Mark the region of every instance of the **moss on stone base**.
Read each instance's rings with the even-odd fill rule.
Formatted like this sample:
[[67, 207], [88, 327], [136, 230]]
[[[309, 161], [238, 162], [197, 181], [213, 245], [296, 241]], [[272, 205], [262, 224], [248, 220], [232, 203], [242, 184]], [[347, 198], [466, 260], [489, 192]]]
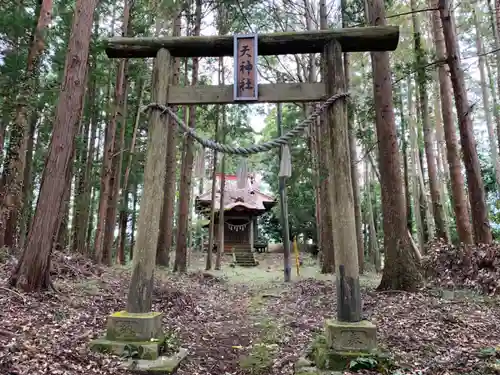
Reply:
[[157, 359], [152, 361], [144, 360], [138, 360], [130, 359], [126, 362], [121, 365], [121, 368], [125, 369], [129, 371], [138, 373], [143, 374], [153, 375], [168, 374], [172, 374], [176, 372], [180, 364], [186, 357], [188, 353], [187, 349], [183, 348], [179, 348], [179, 350], [174, 354], [170, 356], [162, 356]]
[[318, 335], [315, 339], [307, 355], [307, 358], [312, 361], [317, 369], [322, 370], [339, 371], [348, 369], [352, 361], [358, 358], [375, 358], [378, 367], [388, 368], [392, 366], [392, 364], [389, 356], [383, 353], [376, 351], [365, 352], [345, 351], [336, 351], [329, 348], [325, 335]]
[[89, 344], [91, 350], [97, 352], [115, 355], [128, 358], [133, 358], [149, 360], [154, 360], [158, 358], [162, 350], [166, 338], [154, 341], [134, 342], [115, 341], [102, 338], [91, 341], [90, 346]]
[[130, 313], [126, 311], [121, 311], [113, 313], [109, 316], [113, 317], [122, 318], [149, 319], [151, 319], [156, 317], [162, 315], [160, 312], [156, 312], [138, 313]]

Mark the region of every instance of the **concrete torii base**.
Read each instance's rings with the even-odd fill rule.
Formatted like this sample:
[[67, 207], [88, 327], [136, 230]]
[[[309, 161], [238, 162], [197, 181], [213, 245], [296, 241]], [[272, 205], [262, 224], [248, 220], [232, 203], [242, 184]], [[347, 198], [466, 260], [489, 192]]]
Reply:
[[169, 356], [164, 355], [165, 346], [167, 337], [163, 331], [161, 325], [162, 313], [157, 312], [143, 313], [129, 313], [125, 311], [120, 311], [112, 314], [108, 316], [107, 325], [107, 329], [105, 337], [91, 341], [90, 345], [90, 349], [97, 352], [114, 354], [129, 359], [122, 366], [123, 368], [137, 372], [163, 374], [171, 374], [175, 372], [183, 359], [187, 356], [187, 350], [182, 348], [178, 349], [178, 352], [173, 355]]
[[306, 356], [307, 358], [300, 358], [295, 365], [295, 375], [309, 375], [336, 374], [336, 371], [341, 371], [337, 374], [342, 374], [342, 370], [347, 369], [351, 361], [361, 357], [378, 357], [382, 355], [376, 351], [376, 326], [372, 323], [366, 320], [353, 323], [341, 322], [334, 320], [326, 320], [324, 335], [319, 336], [315, 341]]

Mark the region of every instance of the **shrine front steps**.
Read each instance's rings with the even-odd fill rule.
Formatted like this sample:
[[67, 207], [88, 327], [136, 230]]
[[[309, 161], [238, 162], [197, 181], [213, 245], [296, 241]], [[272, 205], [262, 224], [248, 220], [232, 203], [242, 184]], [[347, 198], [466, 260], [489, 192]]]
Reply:
[[233, 248], [233, 259], [235, 264], [239, 266], [246, 267], [254, 267], [258, 265], [259, 264], [256, 260], [253, 252], [252, 253], [249, 246], [243, 246], [241, 247], [237, 247]]

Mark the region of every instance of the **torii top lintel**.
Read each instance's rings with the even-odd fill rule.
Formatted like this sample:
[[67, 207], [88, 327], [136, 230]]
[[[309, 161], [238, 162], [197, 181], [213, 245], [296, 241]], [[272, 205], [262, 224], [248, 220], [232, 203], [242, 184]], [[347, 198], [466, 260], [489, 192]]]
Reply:
[[[293, 32], [262, 34], [258, 34], [258, 55], [272, 55], [318, 53], [323, 52], [324, 46], [332, 40], [338, 40], [344, 52], [385, 51], [392, 51], [396, 49], [399, 41], [399, 26], [371, 26], [367, 27], [360, 27], [324, 30], [300, 32]], [[233, 35], [226, 35], [222, 36], [192, 36], [170, 37], [115, 37], [105, 40], [106, 52], [109, 58], [140, 58], [155, 57], [157, 52], [162, 48], [168, 49], [173, 57], [210, 57], [233, 56]]]

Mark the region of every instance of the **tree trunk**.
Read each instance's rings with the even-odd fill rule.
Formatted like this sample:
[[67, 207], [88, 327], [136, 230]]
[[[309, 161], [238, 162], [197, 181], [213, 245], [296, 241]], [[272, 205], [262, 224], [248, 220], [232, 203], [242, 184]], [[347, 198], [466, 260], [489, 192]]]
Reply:
[[[487, 0], [488, 10], [489, 10], [491, 27], [493, 31], [496, 53], [495, 52], [497, 70], [496, 89], [497, 95], [500, 95], [500, 0], [497, 0], [495, 9], [492, 4], [492, 0]], [[495, 111], [497, 117], [496, 121], [497, 129], [497, 135], [499, 147], [500, 147], [500, 110], [496, 104], [495, 106], [496, 110]], [[492, 80], [492, 88], [495, 88], [494, 83]], [[493, 80], [492, 75], [490, 76]]]
[[[161, 219], [159, 233], [157, 254], [156, 263], [161, 266], [168, 267], [170, 260], [170, 251], [172, 246], [173, 234], [173, 220], [175, 204], [176, 182], [177, 156], [177, 124], [169, 116], [169, 140], [167, 148], [167, 158], [165, 183], [162, 214]], [[179, 81], [181, 62], [180, 58], [175, 58], [174, 62], [172, 80], [172, 85], [178, 85]], [[180, 12], [174, 21], [173, 36], [181, 36], [181, 12]]]
[[447, 242], [449, 242], [449, 237], [438, 181], [436, 161], [434, 150], [434, 144], [429, 115], [429, 103], [427, 91], [427, 81], [425, 68], [427, 63], [422, 45], [419, 14], [415, 13], [417, 7], [416, 0], [411, 0], [412, 17], [414, 34], [414, 47], [417, 70], [417, 77], [420, 111], [422, 122], [424, 137], [424, 146], [426, 158], [430, 192], [432, 203], [433, 213], [437, 236]]
[[[404, 200], [402, 176], [400, 170], [400, 163], [392, 95], [392, 83], [388, 52], [371, 52], [373, 76], [373, 83], [380, 168], [384, 235], [385, 259], [385, 266], [379, 290], [415, 290], [420, 283], [421, 279], [411, 247], [410, 237], [406, 227], [406, 208]], [[376, 26], [386, 25], [384, 4], [382, 0], [366, 0], [369, 25]]]
[[[212, 250], [214, 245], [215, 229], [215, 203], [217, 184], [217, 162], [218, 152], [215, 150], [213, 150], [213, 156], [212, 179], [211, 197], [210, 214], [209, 233], [207, 253], [206, 260], [206, 270], [211, 270], [212, 266]], [[215, 139], [219, 138], [219, 113], [218, 109], [216, 113], [215, 126]]]
[[134, 184], [133, 193], [133, 197], [132, 216], [130, 246], [130, 260], [134, 259], [133, 258], [135, 243], [136, 221], [137, 216], [138, 196], [138, 184], [136, 183]]
[[410, 133], [410, 146], [411, 154], [412, 176], [412, 182], [414, 210], [418, 241], [420, 249], [424, 249], [425, 244], [424, 227], [423, 219], [420, 208], [421, 196], [422, 192], [419, 177], [420, 168], [418, 155], [418, 146], [416, 125], [414, 120], [415, 112], [415, 108], [413, 100], [412, 80], [408, 77], [408, 85], [407, 89], [408, 95], [408, 121]]
[[121, 198], [122, 200], [119, 220], [120, 224], [118, 247], [118, 262], [121, 264], [125, 264], [125, 255], [126, 233], [128, 221], [128, 199], [130, 188], [129, 178], [132, 166], [132, 163], [134, 156], [137, 135], [141, 114], [141, 108], [144, 91], [144, 86], [145, 82], [140, 79], [136, 83], [138, 91], [137, 93], [138, 103], [136, 111], [135, 121], [130, 146], [130, 151], [124, 176], [123, 181], [122, 195]]
[[60, 213], [67, 187], [70, 181], [71, 166], [78, 126], [85, 90], [84, 86], [92, 27], [93, 16], [98, 0], [76, 0], [73, 21], [64, 70], [64, 79], [61, 87], [47, 160], [42, 177], [40, 191], [33, 221], [27, 240], [26, 246], [16, 269], [9, 282], [27, 292], [44, 290], [50, 286], [50, 257], [54, 239], [61, 221]]
[[[107, 133], [110, 142], [105, 150], [105, 163], [103, 164], [106, 168], [103, 174], [105, 178], [106, 194], [104, 229], [102, 248], [102, 262], [110, 267], [112, 263], [112, 249], [114, 241], [114, 235], [116, 227], [116, 218], [118, 199], [120, 188], [120, 180], [123, 158], [123, 154], [122, 150], [124, 141], [126, 126], [127, 99], [128, 85], [127, 81], [128, 59], [121, 59], [118, 66], [113, 112]], [[131, 25], [130, 9], [134, 0], [126, 0], [124, 4], [122, 27], [122, 36], [129, 36]], [[118, 138], [117, 136], [117, 130], [121, 130]]]
[[[94, 244], [94, 259], [99, 265], [104, 257], [104, 250], [103, 246], [105, 226], [108, 198], [110, 189], [111, 167], [112, 159], [113, 155], [114, 139], [116, 135], [116, 121], [113, 121], [114, 116], [112, 115], [113, 107], [111, 104], [112, 76], [113, 69], [112, 68], [113, 62], [110, 62], [107, 93], [108, 109], [106, 123], [101, 169], [99, 195], [99, 202]], [[116, 74], [115, 85], [115, 91], [118, 91], [122, 85], [121, 80], [125, 78], [120, 73], [120, 68]], [[112, 9], [111, 28], [111, 36], [113, 36], [115, 23], [115, 16], [117, 7], [115, 3]], [[122, 59], [117, 66], [121, 68]]]
[[488, 210], [485, 199], [485, 194], [484, 185], [482, 180], [480, 167], [473, 130], [464, 78], [464, 74], [461, 66], [457, 40], [450, 9], [450, 5], [448, 0], [438, 0], [443, 33], [448, 56], [447, 60], [449, 68], [455, 99], [456, 110], [459, 122], [459, 127], [462, 150], [467, 179], [467, 184], [469, 192], [469, 199], [471, 207], [472, 220], [475, 242], [488, 244], [492, 242], [492, 235], [488, 215]]
[[[176, 249], [174, 267], [174, 271], [183, 272], [187, 272], [187, 245], [189, 225], [189, 206], [191, 193], [192, 175], [194, 152], [194, 146], [192, 137], [187, 137], [184, 141], [184, 153], [181, 165], [181, 177], [179, 189], [180, 193], [179, 202]], [[194, 35], [196, 36], [200, 35], [201, 21], [201, 0], [196, 0]], [[198, 82], [199, 59], [194, 56], [192, 66], [192, 74], [191, 85], [196, 85]], [[196, 124], [196, 106], [189, 106], [189, 127], [194, 128]]]
[[404, 187], [406, 207], [407, 219], [406, 217], [408, 232], [413, 233], [412, 209], [411, 202], [411, 197], [409, 183], [408, 156], [408, 144], [406, 131], [408, 126], [407, 116], [404, 115], [402, 85], [400, 85], [400, 92], [398, 104], [401, 123], [402, 150], [403, 165], [404, 175]]
[[495, 171], [496, 184], [497, 190], [500, 190], [500, 162], [498, 152], [498, 146], [496, 142], [495, 132], [493, 122], [490, 99], [490, 94], [488, 90], [484, 53], [480, 34], [479, 23], [477, 16], [477, 12], [474, 7], [472, 10], [476, 34], [476, 49], [479, 63], [480, 83], [482, 93], [483, 109], [485, 115], [485, 119], [487, 127], [490, 150], [490, 159]]
[[39, 60], [45, 48], [45, 32], [51, 21], [53, 4], [53, 0], [43, 0], [40, 4], [38, 20], [35, 28], [27, 58], [27, 68], [21, 80], [19, 93], [17, 100], [14, 121], [11, 125], [8, 153], [4, 164], [3, 175], [3, 185], [0, 190], [0, 248], [4, 246], [12, 247], [16, 245], [18, 238], [18, 219], [23, 207], [22, 192], [27, 143], [26, 131], [29, 131], [27, 115], [29, 106], [29, 98], [34, 96], [38, 77], [38, 70]]
[[[224, 237], [225, 233], [224, 227], [225, 217], [224, 211], [225, 189], [225, 166], [226, 156], [224, 153], [221, 158], [220, 171], [221, 175], [220, 180], [220, 198], [218, 216], [218, 242], [216, 258], [215, 265], [215, 270], [220, 270], [221, 266], [222, 256], [225, 250], [225, 241]], [[222, 121], [221, 125], [222, 139], [223, 144], [226, 139], [226, 116], [225, 111], [226, 110], [222, 109]]]
[[[454, 124], [452, 107], [453, 103], [452, 98], [452, 87], [449, 74], [449, 69], [447, 63], [440, 63], [438, 68], [440, 95], [444, 135], [446, 143], [446, 154], [450, 172], [450, 179], [453, 207], [457, 230], [458, 237], [462, 243], [469, 244], [473, 244], [472, 232], [467, 205], [464, 179], [461, 171], [460, 152], [456, 132], [456, 128]], [[432, 28], [437, 57], [438, 61], [446, 61], [446, 48], [439, 11], [436, 10], [432, 12]], [[432, 0], [431, 7], [437, 9], [439, 0]]]
[[366, 161], [365, 168], [365, 179], [367, 208], [368, 230], [369, 246], [370, 250], [370, 254], [372, 254], [372, 260], [375, 267], [377, 273], [381, 273], [381, 261], [379, 248], [378, 243], [377, 235], [374, 223], [374, 218], [371, 192], [373, 181], [373, 173], [371, 170], [370, 164]]
[[25, 165], [23, 179], [23, 189], [22, 193], [23, 211], [21, 220], [19, 224], [20, 228], [19, 231], [20, 235], [19, 242], [19, 248], [23, 248], [24, 246], [30, 221], [32, 209], [33, 191], [32, 179], [33, 171], [34, 142], [37, 123], [39, 118], [37, 109], [31, 116], [29, 132], [28, 131], [26, 142], [27, 144]]
[[[72, 231], [71, 251], [83, 253], [86, 231], [86, 225], [80, 226], [83, 220], [84, 214], [89, 211], [85, 209], [84, 205], [89, 204], [85, 199], [85, 188], [88, 183], [85, 179], [86, 166], [88, 157], [88, 152], [89, 134], [91, 119], [84, 119], [85, 125], [81, 129], [80, 135], [82, 142], [78, 154], [76, 164], [75, 188], [73, 204]], [[95, 106], [93, 102], [96, 88], [95, 83], [95, 79], [92, 79], [87, 92], [88, 98], [88, 104], [91, 109]], [[88, 64], [87, 76], [92, 74], [92, 63]], [[83, 107], [85, 109], [85, 99]], [[89, 58], [91, 61], [92, 57]]]

